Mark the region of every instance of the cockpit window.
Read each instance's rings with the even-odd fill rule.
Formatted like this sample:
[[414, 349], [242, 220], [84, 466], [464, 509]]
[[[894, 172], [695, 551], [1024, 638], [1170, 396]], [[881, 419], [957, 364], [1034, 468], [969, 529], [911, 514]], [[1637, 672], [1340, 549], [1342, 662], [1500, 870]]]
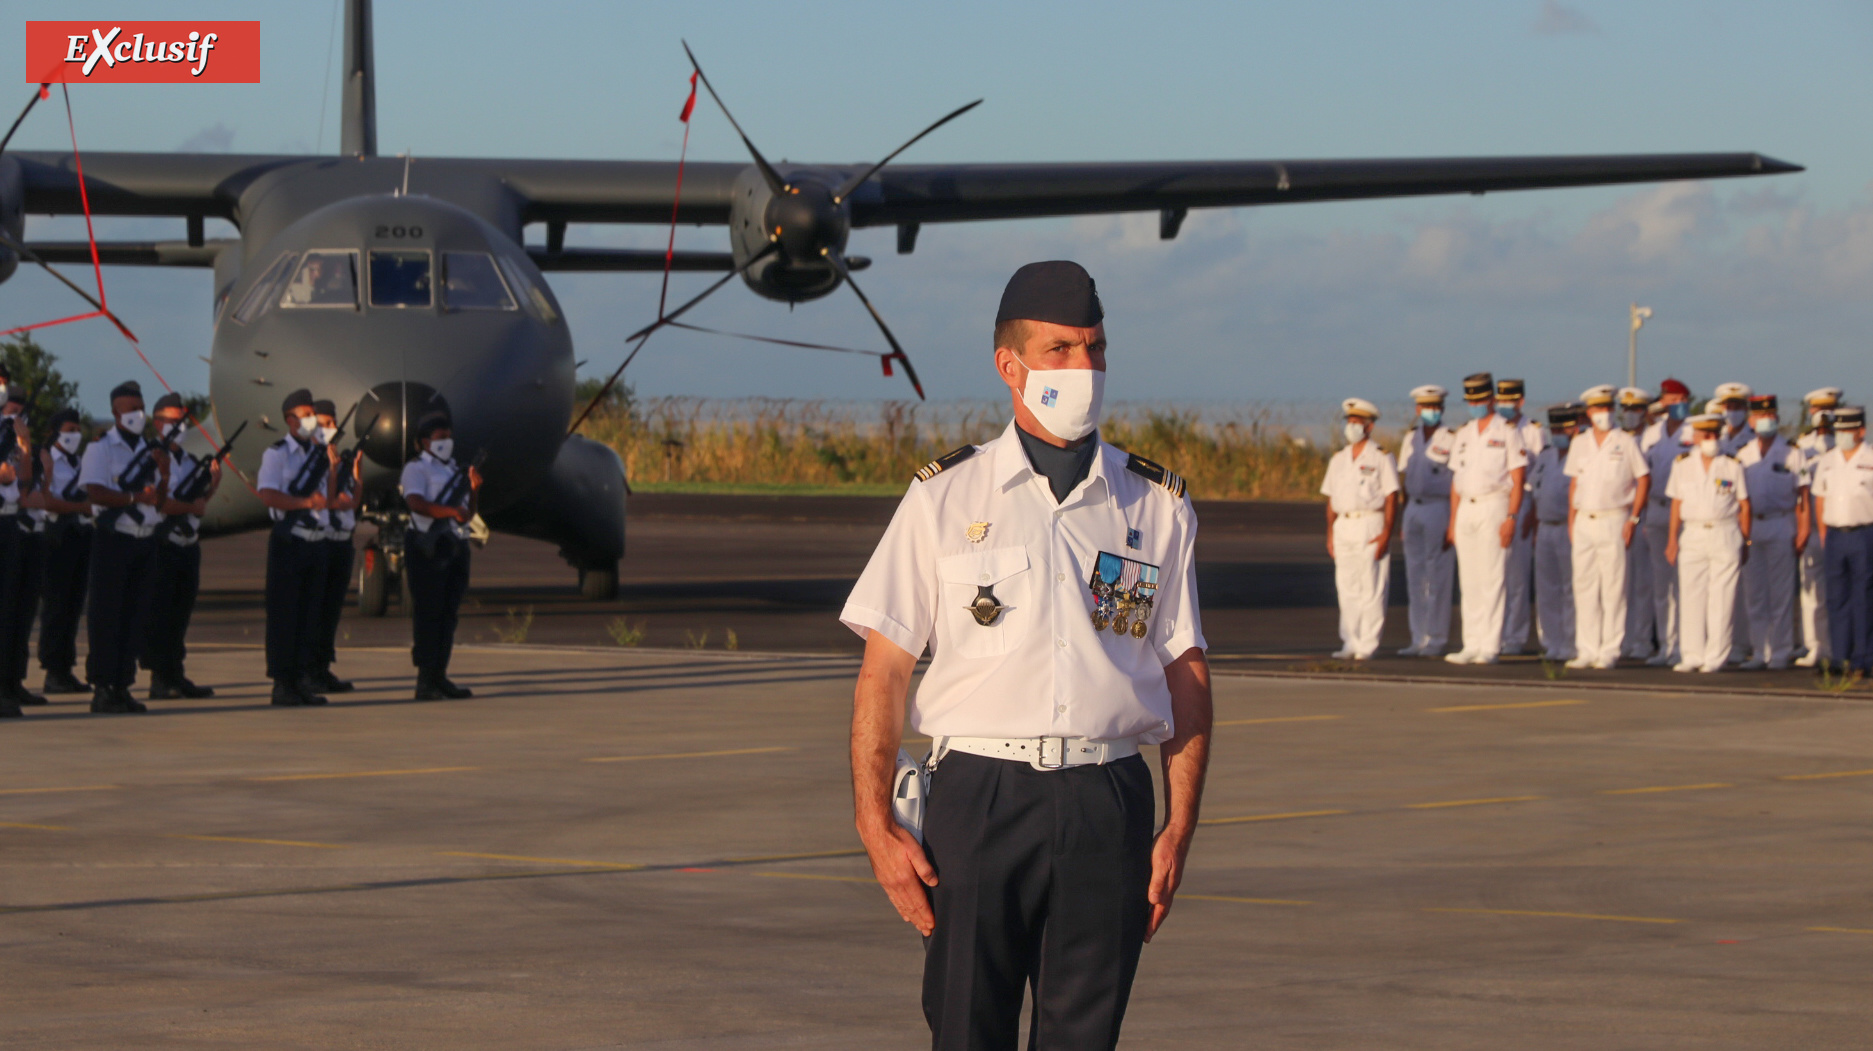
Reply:
[[444, 281], [444, 307], [453, 310], [491, 310], [514, 311], [517, 307], [490, 255], [476, 252], [443, 252]]
[[556, 322], [559, 317], [550, 300], [542, 290], [533, 283], [522, 269], [512, 260], [503, 256], [498, 259], [500, 267], [512, 287], [518, 290], [524, 290], [528, 299], [542, 318], [549, 324]]
[[279, 285], [289, 271], [296, 255], [292, 253], [284, 253], [254, 283], [232, 316], [238, 322], [246, 325], [258, 317], [273, 300]]
[[404, 251], [372, 250], [370, 254], [370, 288], [371, 304], [375, 307], [429, 307], [432, 303], [430, 254], [426, 251]]
[[307, 251], [290, 282], [286, 286], [280, 302], [283, 307], [335, 307], [357, 309], [356, 253], [350, 251], [336, 250]]

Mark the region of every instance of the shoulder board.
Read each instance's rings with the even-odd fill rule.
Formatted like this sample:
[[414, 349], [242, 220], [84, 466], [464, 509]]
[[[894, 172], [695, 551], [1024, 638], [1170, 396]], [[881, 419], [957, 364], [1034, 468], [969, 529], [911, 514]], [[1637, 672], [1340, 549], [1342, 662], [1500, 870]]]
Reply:
[[1184, 479], [1157, 463], [1134, 454], [1129, 454], [1126, 469], [1163, 488], [1175, 498], [1181, 498], [1185, 495], [1186, 485]]
[[276, 449], [284, 448], [290, 439], [283, 437], [272, 444], [270, 447]]
[[943, 455], [920, 468], [915, 473], [915, 478], [920, 481], [928, 481], [944, 471], [974, 456], [978, 450], [975, 445], [965, 445]]
[[1691, 456], [1692, 454], [1690, 450], [1679, 453], [1673, 460], [1682, 460]]

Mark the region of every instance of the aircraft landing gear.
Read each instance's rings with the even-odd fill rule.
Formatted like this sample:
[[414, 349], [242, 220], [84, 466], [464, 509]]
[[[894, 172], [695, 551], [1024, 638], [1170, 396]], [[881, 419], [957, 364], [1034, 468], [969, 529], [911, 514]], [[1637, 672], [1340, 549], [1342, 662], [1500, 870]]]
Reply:
[[593, 567], [582, 567], [579, 571], [581, 597], [589, 601], [609, 601], [617, 598], [619, 587], [619, 573], [618, 566], [615, 562], [608, 565]]
[[394, 595], [401, 614], [407, 615], [410, 607], [407, 575], [404, 571], [404, 520], [387, 516], [377, 520], [379, 531], [361, 553], [358, 563], [358, 609], [362, 617], [386, 617]]

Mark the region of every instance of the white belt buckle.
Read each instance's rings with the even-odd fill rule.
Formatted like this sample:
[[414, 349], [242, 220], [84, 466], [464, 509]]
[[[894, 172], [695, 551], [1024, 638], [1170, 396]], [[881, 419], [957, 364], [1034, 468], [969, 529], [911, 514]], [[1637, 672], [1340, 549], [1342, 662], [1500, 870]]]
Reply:
[[1055, 770], [1064, 768], [1067, 764], [1067, 756], [1066, 751], [1067, 739], [1063, 737], [1043, 737], [1038, 740], [1038, 754], [1031, 764], [1038, 770]]

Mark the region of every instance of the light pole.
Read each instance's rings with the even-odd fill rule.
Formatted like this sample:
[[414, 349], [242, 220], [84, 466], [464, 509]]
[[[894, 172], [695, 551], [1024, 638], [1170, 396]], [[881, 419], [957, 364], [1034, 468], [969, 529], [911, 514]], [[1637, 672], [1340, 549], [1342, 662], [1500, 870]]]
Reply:
[[1652, 308], [1640, 306], [1635, 301], [1630, 307], [1628, 387], [1636, 387], [1636, 367], [1637, 363], [1636, 340], [1638, 332], [1653, 314]]

